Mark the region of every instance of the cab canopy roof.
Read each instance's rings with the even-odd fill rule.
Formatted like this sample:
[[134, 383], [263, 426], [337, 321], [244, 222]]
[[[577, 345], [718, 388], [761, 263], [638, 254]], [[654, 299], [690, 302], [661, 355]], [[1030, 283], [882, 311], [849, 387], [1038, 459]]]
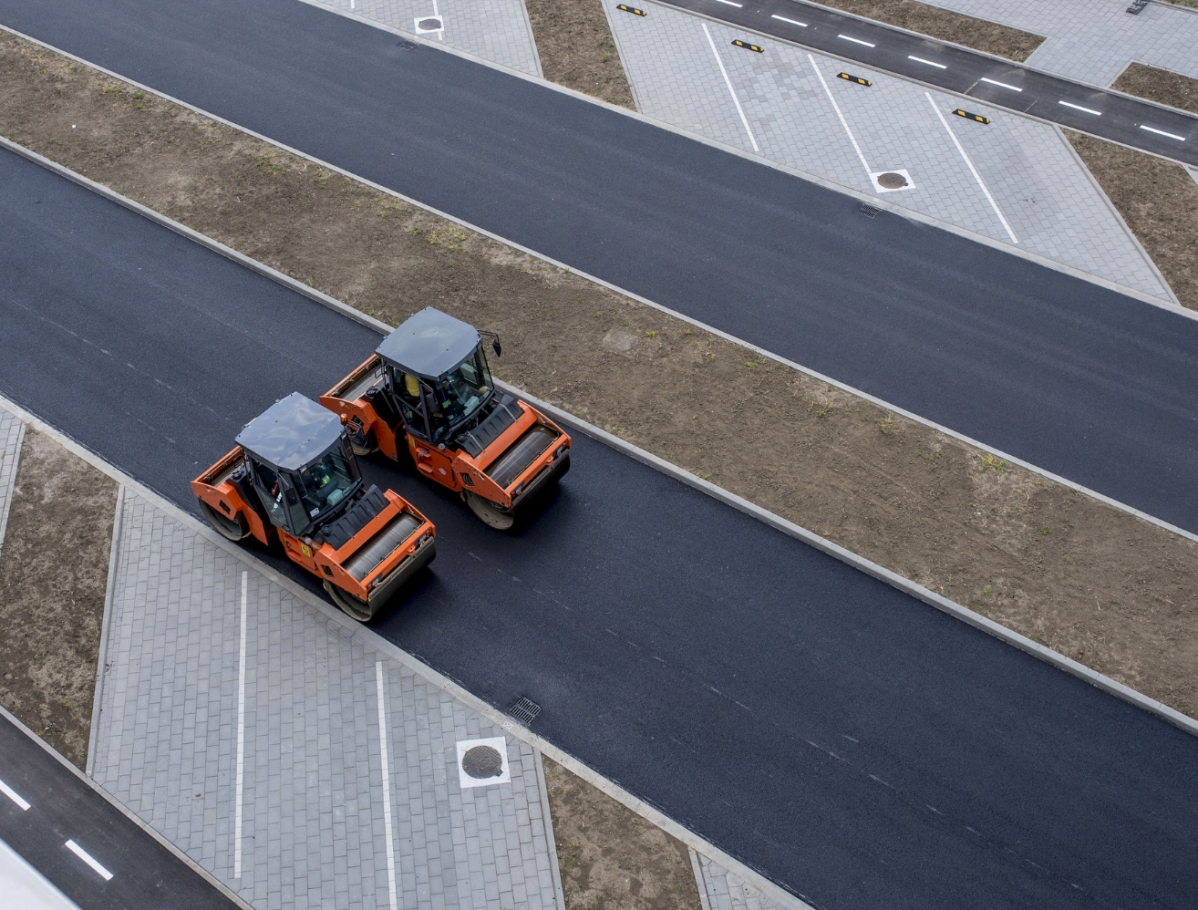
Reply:
[[481, 336], [474, 327], [432, 307], [428, 307], [412, 316], [392, 332], [377, 348], [377, 353], [384, 359], [406, 372], [427, 380], [435, 380], [454, 369], [468, 358], [481, 341]]
[[281, 470], [297, 471], [315, 461], [340, 440], [342, 427], [337, 416], [297, 391], [280, 400], [248, 424], [236, 438], [236, 442], [259, 459]]

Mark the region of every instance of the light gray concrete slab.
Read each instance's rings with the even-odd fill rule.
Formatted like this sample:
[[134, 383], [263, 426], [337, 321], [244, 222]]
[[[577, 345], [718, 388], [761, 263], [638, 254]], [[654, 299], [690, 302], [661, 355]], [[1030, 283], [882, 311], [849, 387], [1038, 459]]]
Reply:
[[[618, 12], [615, 0], [603, 0], [628, 74], [643, 114], [862, 193], [878, 193], [870, 173], [901, 169], [909, 173], [913, 187], [881, 195], [887, 203], [915, 211], [954, 227], [1027, 251], [1165, 301], [1175, 300], [1164, 280], [1056, 127], [972, 102], [970, 109], [992, 119], [988, 126], [951, 115], [961, 99], [855, 65], [851, 72], [874, 82], [870, 88], [836, 78], [844, 63], [668, 7], [645, 3], [646, 18]], [[733, 47], [737, 37], [764, 46], [764, 54]]]
[[[126, 493], [109, 617], [105, 681], [92, 769], [96, 781], [255, 907], [555, 908], [558, 904], [534, 749], [408, 668], [372, 650], [367, 642], [134, 493]], [[457, 741], [500, 736], [507, 744], [511, 782], [462, 790], [457, 773]], [[242, 735], [241, 838], [237, 839], [239, 729]], [[242, 584], [245, 588], [244, 685], [242, 681]], [[390, 772], [383, 780], [383, 743]]]
[[933, 5], [1018, 28], [1047, 38], [1026, 63], [1039, 69], [1100, 86], [1109, 86], [1132, 61], [1143, 63], [1198, 78], [1198, 12], [1163, 3], [1150, 2], [1137, 16], [1126, 13], [1131, 0], [1055, 0], [1051, 4], [1036, 0], [922, 0]]
[[2, 551], [11, 499], [15, 484], [16, 473], [23, 433], [23, 423], [16, 417], [0, 407], [0, 551]]
[[[488, 61], [540, 78], [542, 72], [528, 15], [522, 0], [313, 0], [320, 4], [361, 16], [410, 34], [418, 34], [431, 41], [440, 42]], [[429, 19], [439, 19], [443, 27], [436, 31]]]
[[701, 854], [697, 854], [699, 869], [699, 885], [701, 896], [710, 910], [804, 910], [808, 906], [798, 899], [788, 899], [780, 893], [766, 894], [748, 882], [729, 871], [715, 861]]

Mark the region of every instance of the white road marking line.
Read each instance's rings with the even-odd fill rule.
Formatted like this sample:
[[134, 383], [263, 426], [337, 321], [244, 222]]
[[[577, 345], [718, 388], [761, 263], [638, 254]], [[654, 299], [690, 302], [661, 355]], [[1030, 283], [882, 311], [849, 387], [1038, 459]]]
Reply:
[[444, 42], [444, 22], [440, 15], [438, 7], [437, 0], [433, 0], [433, 9], [434, 15], [441, 23], [442, 28], [438, 30], [437, 34], [438, 40]]
[[955, 145], [1010, 238], [1012, 243], [1018, 244], [1017, 238], [977, 170], [929, 92], [924, 92], [934, 111]]
[[1060, 100], [1057, 104], [1073, 109], [1097, 116], [1101, 116], [1101, 112], [1097, 110], [1091, 109], [1062, 100]]
[[27, 811], [32, 805], [25, 800], [18, 794], [2, 781], [0, 781], [0, 791], [17, 805], [23, 811]]
[[937, 68], [942, 69], [947, 69], [946, 65], [915, 56], [909, 55], [907, 59], [917, 62]]
[[113, 874], [97, 861], [81, 847], [72, 840], [68, 840], [65, 845], [70, 850], [81, 859], [106, 881], [113, 879]]
[[876, 46], [875, 44], [843, 34], [838, 34], [838, 38], [872, 48]]
[[1186, 141], [1185, 137], [1174, 134], [1152, 127], [1145, 125], [1140, 125], [1140, 129], [1156, 134], [1177, 140], [1182, 142]]
[[734, 2], [734, 0], [716, 0], [719, 2], [738, 8], [743, 8], [741, 3]]
[[808, 53], [809, 60], [842, 125], [868, 176], [871, 171], [860, 147], [854, 137], [846, 121], [812, 55]]
[[398, 905], [393, 838], [393, 825], [391, 801], [388, 744], [386, 721], [383, 661], [377, 661], [376, 672], [379, 727], [383, 788], [383, 799], [389, 898], [391, 910], [398, 910]]
[[1023, 88], [1021, 88], [991, 79], [983, 76], [980, 81], [1006, 89], [1017, 92], [1021, 92]]
[[809, 27], [806, 23], [801, 22], [781, 16], [775, 14], [771, 16], [771, 18], [804, 28]]
[[744, 111], [734, 89], [710, 32], [705, 21], [702, 26], [734, 103], [751, 142], [754, 151], [759, 153], [760, 149], [751, 129]]
[[238, 707], [234, 832], [234, 878], [240, 878], [242, 871], [244, 757], [245, 737], [245, 690], [248, 572], [243, 570], [241, 580], [240, 642], [239, 652]]

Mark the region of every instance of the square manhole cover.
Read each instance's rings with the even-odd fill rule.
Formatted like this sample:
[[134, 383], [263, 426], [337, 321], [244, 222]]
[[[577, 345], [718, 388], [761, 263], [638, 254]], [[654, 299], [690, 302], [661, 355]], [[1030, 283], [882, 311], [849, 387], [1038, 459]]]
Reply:
[[871, 181], [876, 191], [881, 192], [893, 192], [913, 189], [915, 186], [908, 171], [904, 169], [892, 169], [884, 171], [875, 172], [870, 174]]
[[457, 763], [460, 785], [463, 789], [511, 782], [511, 777], [507, 749], [507, 740], [503, 737], [458, 741], [456, 745]]

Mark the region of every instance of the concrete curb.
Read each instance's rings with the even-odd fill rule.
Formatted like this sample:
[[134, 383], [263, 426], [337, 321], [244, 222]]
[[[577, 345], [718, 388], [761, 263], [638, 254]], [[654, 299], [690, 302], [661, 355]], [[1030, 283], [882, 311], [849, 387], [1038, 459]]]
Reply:
[[[347, 616], [331, 604], [268, 565], [258, 562], [253, 554], [227, 541], [199, 519], [119, 470], [88, 449], [0, 394], [0, 406], [65, 448], [204, 539], [220, 548], [243, 565], [281, 587], [298, 600], [337, 624], [367, 650], [395, 661], [419, 676], [429, 684], [453, 697], [511, 735], [523, 741], [698, 852], [710, 858], [777, 901], [801, 910], [814, 910], [755, 870], [706, 841], [650, 804], [638, 798], [569, 754], [398, 647]], [[88, 778], [89, 784], [162, 842], [168, 843]], [[43, 742], [44, 747], [78, 775], [84, 776]], [[239, 905], [252, 909], [239, 900]]]
[[[567, 88], [476, 57], [466, 52], [430, 42], [388, 26], [364, 19], [349, 12], [329, 8], [310, 0], [300, 0], [328, 12], [462, 58], [623, 115], [698, 143], [787, 174], [914, 222], [928, 225], [955, 235], [1188, 318], [1198, 320], [1198, 313], [1180, 307], [1167, 300], [1150, 295], [1004, 242], [906, 208], [875, 195], [870, 195], [668, 124]], [[536, 251], [280, 142], [17, 31], [0, 25], [0, 29], [146, 92], [341, 175], [555, 266], [572, 271], [585, 279], [714, 332], [706, 325], [542, 254]], [[924, 85], [899, 75], [887, 74], [919, 86]], [[1011, 115], [1042, 122], [1019, 112], [1009, 111]], [[690, 14], [726, 25], [722, 20]], [[834, 59], [843, 59], [822, 51], [821, 55]], [[935, 89], [950, 95], [957, 94], [943, 89]], [[768, 354], [771, 359], [780, 360], [776, 354]]]
[[[572, 272], [591, 282], [739, 346], [760, 356], [832, 386], [883, 409], [941, 433], [982, 452], [986, 452], [1054, 482], [1187, 539], [1198, 542], [1198, 534], [1181, 528], [1001, 450], [990, 446], [861, 390], [640, 296], [483, 231], [478, 233], [533, 256], [566, 272]], [[330, 296], [194, 230], [12, 141], [0, 136], [0, 147], [20, 155], [186, 238], [384, 335], [395, 327], [355, 309]], [[472, 230], [479, 230], [464, 222], [413, 202], [417, 206]], [[358, 181], [409, 202], [406, 198], [366, 181]], [[1189, 318], [1198, 320], [1198, 312], [1180, 311]], [[1157, 300], [1154, 305], [1164, 306]]]
[[86, 764], [86, 772], [89, 777], [94, 773], [94, 759], [98, 736], [98, 731], [102, 710], [103, 686], [107, 671], [106, 658], [115, 585], [116, 570], [119, 556], [119, 544], [122, 527], [124, 496], [125, 486], [118, 484], [110, 552], [107, 582], [97, 664], [96, 679]]
[[[0, 704], [0, 715], [13, 724], [56, 761], [182, 862], [225, 897], [243, 910], [256, 910], [173, 844], [148, 825], [113, 796], [101, 787], [89, 776], [82, 772], [34, 733], [21, 721]], [[64, 436], [36, 421], [36, 428], [63, 444]], [[11, 408], [7, 400], [0, 396], [0, 405], [25, 419], [23, 413]], [[96, 468], [101, 467], [88, 459]], [[74, 446], [66, 446], [74, 451]]]
[[16, 454], [12, 465], [13, 489], [10, 494], [0, 505], [0, 556], [2, 554], [11, 503], [11, 495], [15, 490], [16, 472], [19, 466], [21, 453], [25, 434], [25, 425], [23, 422], [17, 431]]
[[695, 879], [700, 901], [701, 910], [711, 910], [710, 901], [707, 892], [706, 881], [702, 871], [701, 863], [698, 855], [693, 849], [688, 847], [688, 853], [690, 858], [693, 874]]
[[555, 837], [543, 763], [543, 756], [541, 750], [534, 747], [535, 767], [540, 794], [544, 825], [547, 841], [552, 851], [551, 864], [551, 875], [555, 890], [557, 905], [560, 910], [567, 910], [561, 878]]

